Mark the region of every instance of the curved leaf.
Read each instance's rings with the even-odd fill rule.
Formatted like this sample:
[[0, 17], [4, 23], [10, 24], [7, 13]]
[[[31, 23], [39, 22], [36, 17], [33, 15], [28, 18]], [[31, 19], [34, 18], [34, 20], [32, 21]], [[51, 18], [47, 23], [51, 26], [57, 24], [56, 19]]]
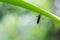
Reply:
[[49, 12], [40, 8], [36, 6], [26, 2], [27, 1], [19, 0], [0, 0], [1, 2], [5, 2], [11, 4], [18, 6], [25, 8], [29, 10], [31, 10], [35, 12], [40, 13], [48, 17], [49, 17], [58, 22], [60, 22], [60, 18]]

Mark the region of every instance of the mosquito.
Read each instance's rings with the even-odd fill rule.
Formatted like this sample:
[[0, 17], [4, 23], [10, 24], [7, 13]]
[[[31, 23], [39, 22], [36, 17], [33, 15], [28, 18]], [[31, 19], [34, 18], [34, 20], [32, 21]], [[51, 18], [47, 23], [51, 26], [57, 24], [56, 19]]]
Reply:
[[38, 16], [35, 16], [38, 18], [34, 20], [34, 18], [32, 21], [33, 23], [36, 22], [34, 23], [39, 24], [41, 18], [41, 14], [38, 14]]
[[36, 17], [38, 17], [37, 20], [37, 24], [39, 24], [41, 18], [41, 14], [40, 14]]

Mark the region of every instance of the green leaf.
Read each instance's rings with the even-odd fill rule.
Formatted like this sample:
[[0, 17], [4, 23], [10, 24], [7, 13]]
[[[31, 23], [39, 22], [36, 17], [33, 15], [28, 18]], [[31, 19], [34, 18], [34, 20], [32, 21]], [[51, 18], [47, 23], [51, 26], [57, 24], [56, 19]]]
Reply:
[[40, 13], [48, 17], [49, 17], [58, 22], [60, 22], [60, 18], [49, 12], [38, 7], [27, 2], [22, 0], [0, 0], [1, 2], [5, 2], [11, 4], [18, 6], [25, 8], [29, 10], [31, 10], [35, 12]]

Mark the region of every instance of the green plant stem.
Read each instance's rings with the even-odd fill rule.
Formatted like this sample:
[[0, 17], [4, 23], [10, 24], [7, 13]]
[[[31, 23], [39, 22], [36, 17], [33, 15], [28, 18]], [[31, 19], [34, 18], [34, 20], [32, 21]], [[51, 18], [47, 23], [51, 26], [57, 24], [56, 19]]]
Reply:
[[53, 14], [49, 12], [47, 12], [47, 11], [40, 8], [36, 6], [26, 2], [27, 1], [19, 0], [0, 0], [1, 2], [5, 2], [11, 4], [18, 6], [25, 8], [29, 10], [31, 10], [35, 12], [40, 13], [46, 16], [51, 18], [57, 22], [60, 22], [60, 18], [59, 18]]

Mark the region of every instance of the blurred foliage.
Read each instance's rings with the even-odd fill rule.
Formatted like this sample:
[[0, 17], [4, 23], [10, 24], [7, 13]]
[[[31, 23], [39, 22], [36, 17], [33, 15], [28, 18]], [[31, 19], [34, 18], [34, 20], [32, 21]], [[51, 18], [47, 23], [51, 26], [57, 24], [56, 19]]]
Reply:
[[[39, 15], [39, 14], [32, 11], [30, 11], [26, 9], [13, 5], [5, 3], [0, 3], [0, 40], [57, 40], [57, 36], [58, 38], [57, 34], [60, 33], [58, 31], [58, 27], [56, 27], [55, 24], [52, 19], [49, 18], [43, 15], [41, 15], [41, 19], [39, 24], [36, 23], [37, 19], [37, 17], [35, 16]], [[39, 6], [44, 9], [53, 13], [54, 11], [53, 12], [54, 9], [54, 5], [53, 7], [54, 3], [53, 5], [54, 1], [52, 0], [47, 1], [49, 0], [43, 0], [45, 2], [37, 5], [37, 4], [35, 5]], [[35, 1], [38, 2], [42, 1], [41, 0], [37, 0], [39, 1]], [[31, 3], [34, 4], [36, 3], [34, 2], [33, 2]], [[29, 2], [31, 1], [26, 0]], [[57, 23], [56, 25], [59, 26]], [[51, 2], [52, 2], [52, 3], [51, 4]], [[46, 4], [46, 5], [45, 6], [45, 4]], [[48, 7], [48, 5], [49, 5], [49, 6]], [[52, 8], [53, 8], [53, 9], [52, 10]]]

